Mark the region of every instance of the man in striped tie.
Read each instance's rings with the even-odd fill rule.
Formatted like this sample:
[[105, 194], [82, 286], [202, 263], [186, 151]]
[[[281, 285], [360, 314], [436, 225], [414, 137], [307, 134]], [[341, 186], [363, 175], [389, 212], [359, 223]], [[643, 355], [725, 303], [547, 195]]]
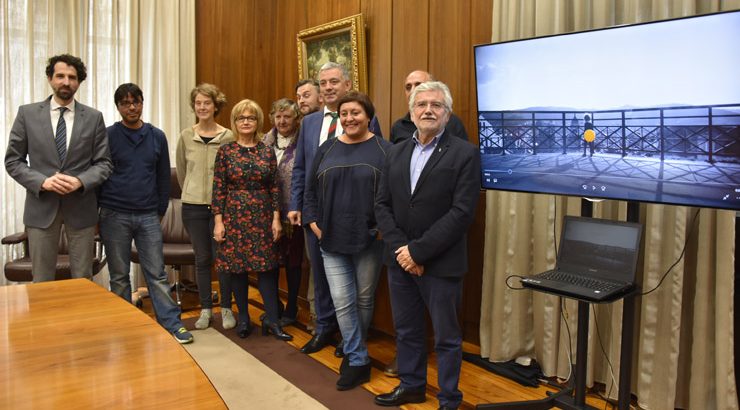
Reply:
[[[302, 225], [301, 216], [303, 208], [303, 196], [312, 170], [314, 157], [320, 145], [329, 139], [340, 136], [343, 131], [338, 120], [337, 109], [337, 102], [352, 89], [352, 81], [346, 66], [333, 62], [327, 62], [319, 69], [318, 79], [322, 100], [325, 105], [323, 109], [308, 115], [303, 119], [299, 133], [291, 184], [291, 198], [288, 217], [293, 225]], [[318, 239], [310, 228], [304, 227], [308, 252], [314, 281], [314, 299], [316, 314], [315, 336], [301, 348], [301, 352], [308, 354], [317, 352], [333, 341], [333, 335], [339, 330], [325, 273]], [[382, 137], [380, 127], [377, 118], [373, 117], [369, 127], [370, 131]], [[341, 341], [334, 352], [337, 357], [343, 356]]]
[[55, 280], [58, 248], [62, 224], [66, 232], [72, 277], [91, 278], [97, 210], [96, 188], [104, 182], [113, 170], [103, 117], [100, 112], [76, 101], [74, 96], [79, 86], [86, 78], [86, 67], [79, 57], [64, 54], [49, 58], [45, 73], [54, 94], [41, 102], [20, 106], [11, 130], [4, 164], [9, 175], [27, 190], [23, 220], [28, 235], [34, 282]]

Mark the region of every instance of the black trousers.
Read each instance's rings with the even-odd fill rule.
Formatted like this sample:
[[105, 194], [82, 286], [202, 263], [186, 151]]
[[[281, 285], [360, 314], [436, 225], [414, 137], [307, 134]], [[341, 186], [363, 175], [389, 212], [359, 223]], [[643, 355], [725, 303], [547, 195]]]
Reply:
[[[195, 255], [196, 283], [197, 283], [200, 302], [203, 309], [209, 309], [213, 307], [211, 295], [211, 271], [216, 253], [216, 243], [213, 239], [213, 233], [214, 221], [210, 206], [182, 203], [182, 218], [183, 224], [189, 236]], [[219, 274], [220, 302], [221, 308], [231, 309], [232, 291], [231, 274]]]

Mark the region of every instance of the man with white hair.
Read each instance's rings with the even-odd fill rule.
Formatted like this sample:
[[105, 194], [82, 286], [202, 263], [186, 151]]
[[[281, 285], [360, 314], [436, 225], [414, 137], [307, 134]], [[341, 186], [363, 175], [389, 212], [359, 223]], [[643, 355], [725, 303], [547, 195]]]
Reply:
[[446, 127], [452, 111], [452, 98], [448, 88], [443, 82], [422, 82], [411, 94], [409, 104], [410, 116], [417, 129], [412, 138], [392, 146], [388, 152], [376, 199], [375, 214], [386, 248], [385, 261], [388, 268], [388, 278], [398, 354], [399, 385], [389, 393], [377, 395], [374, 403], [384, 406], [398, 406], [408, 403], [425, 402], [427, 362], [425, 310], [429, 312], [434, 330], [434, 347], [437, 357], [439, 391], [437, 395], [440, 409], [457, 409], [462, 400], [462, 393], [458, 388], [462, 358], [462, 333], [457, 319], [462, 295], [463, 277], [468, 268], [467, 247], [467, 231], [474, 219], [480, 188], [480, 157], [475, 146], [454, 136]]

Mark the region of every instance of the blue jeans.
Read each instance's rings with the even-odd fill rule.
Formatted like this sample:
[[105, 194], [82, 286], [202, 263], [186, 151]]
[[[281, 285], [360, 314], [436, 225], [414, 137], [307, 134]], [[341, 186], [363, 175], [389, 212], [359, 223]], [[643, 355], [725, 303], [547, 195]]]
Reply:
[[174, 332], [183, 326], [180, 317], [180, 310], [172, 298], [170, 292], [170, 285], [164, 269], [164, 263], [162, 239], [162, 233], [158, 215], [155, 211], [147, 213], [128, 213], [102, 208], [100, 212], [99, 225], [100, 233], [105, 249], [110, 276], [110, 283], [111, 291], [131, 303], [131, 284], [129, 275], [130, 271], [132, 239], [138, 251], [140, 263], [157, 320], [167, 331]]
[[375, 293], [380, 273], [383, 244], [381, 240], [376, 240], [360, 253], [351, 255], [335, 253], [321, 249], [327, 279], [339, 326], [343, 339], [343, 348], [351, 366], [360, 366], [370, 363], [366, 344], [367, 332], [373, 316]]

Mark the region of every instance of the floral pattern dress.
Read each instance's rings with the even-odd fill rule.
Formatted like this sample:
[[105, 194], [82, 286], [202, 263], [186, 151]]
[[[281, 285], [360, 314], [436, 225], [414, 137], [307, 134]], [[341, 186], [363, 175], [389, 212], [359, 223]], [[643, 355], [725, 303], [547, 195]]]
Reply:
[[273, 240], [272, 228], [273, 212], [279, 210], [279, 187], [277, 181], [277, 168], [276, 159], [273, 149], [259, 142], [253, 147], [245, 147], [233, 142], [220, 147], [215, 160], [212, 203], [212, 211], [214, 215], [221, 214], [225, 228], [225, 241], [218, 246], [215, 268], [218, 273], [242, 273], [267, 271], [278, 267], [277, 245]]

